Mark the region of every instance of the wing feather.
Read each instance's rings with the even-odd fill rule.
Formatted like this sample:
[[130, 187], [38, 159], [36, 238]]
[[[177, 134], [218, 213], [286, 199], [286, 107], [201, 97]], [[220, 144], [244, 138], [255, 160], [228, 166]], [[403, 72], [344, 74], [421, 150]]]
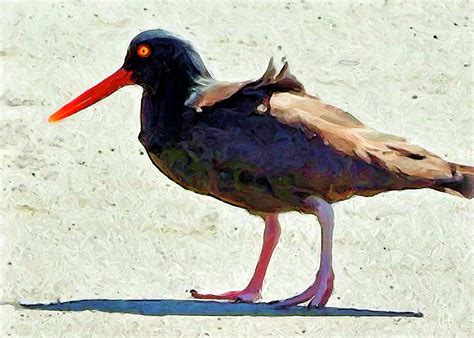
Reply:
[[298, 95], [282, 92], [273, 94], [270, 101], [270, 113], [282, 123], [303, 129], [309, 137], [320, 137], [326, 145], [330, 145], [341, 153], [358, 158], [366, 162], [405, 176], [431, 180], [452, 178], [452, 172], [449, 163], [432, 153], [419, 146], [413, 145], [403, 138], [379, 132], [366, 126], [350, 114], [336, 107], [326, 104], [316, 97], [308, 95]]
[[194, 91], [186, 102], [187, 106], [195, 108], [210, 106], [227, 99], [240, 92], [262, 88], [272, 93], [268, 106], [272, 109], [265, 109], [261, 111], [256, 107], [256, 113], [272, 114], [281, 123], [302, 129], [309, 138], [319, 137], [326, 143], [342, 154], [357, 158], [367, 163], [411, 179], [433, 180], [453, 178], [452, 169], [449, 163], [421, 147], [409, 143], [406, 139], [377, 131], [366, 126], [352, 115], [338, 108], [323, 102], [317, 97], [309, 95], [305, 92], [303, 85], [290, 72], [286, 62], [278, 74], [272, 58], [265, 72], [260, 79], [240, 82], [233, 82], [217, 81], [213, 79], [202, 79], [202, 83], [195, 87]]
[[185, 105], [192, 108], [200, 108], [210, 106], [227, 99], [234, 95], [240, 91], [245, 91], [246, 88], [253, 90], [264, 87], [273, 92], [287, 92], [304, 93], [304, 86], [290, 73], [288, 64], [286, 61], [278, 75], [272, 57], [264, 74], [259, 79], [237, 82], [220, 81], [210, 78], [200, 79], [187, 100], [186, 99]]

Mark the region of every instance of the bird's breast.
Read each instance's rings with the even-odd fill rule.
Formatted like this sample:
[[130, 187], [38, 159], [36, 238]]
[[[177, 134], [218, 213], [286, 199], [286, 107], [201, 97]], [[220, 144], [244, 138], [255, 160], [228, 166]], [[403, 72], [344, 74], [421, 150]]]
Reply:
[[[284, 162], [283, 156], [286, 142], [283, 134], [279, 133], [280, 140], [272, 142], [271, 137], [275, 135], [275, 130], [263, 130], [257, 135], [236, 125], [227, 124], [225, 128], [210, 126], [206, 123], [198, 124], [188, 127], [186, 132], [182, 132], [180, 139], [174, 142], [159, 142], [159, 131], [147, 133], [142, 132], [139, 137], [156, 167], [169, 178], [184, 188], [200, 194], [209, 195], [227, 203], [244, 208], [252, 212], [271, 212], [289, 210], [294, 210], [301, 196], [293, 194], [295, 188], [290, 185], [295, 183], [296, 175], [290, 171], [285, 171], [285, 166], [298, 167], [304, 165], [304, 159], [295, 157], [290, 161]], [[288, 142], [292, 143], [288, 135]]]
[[220, 163], [206, 151], [198, 152], [187, 149], [182, 144], [178, 146], [161, 148], [159, 152], [153, 151], [148, 151], [150, 159], [159, 170], [169, 178], [182, 187], [200, 194], [212, 196], [227, 203], [244, 208], [252, 212], [273, 212], [284, 209], [289, 209], [289, 205], [285, 208], [283, 201], [274, 195], [271, 185], [266, 176], [257, 174], [249, 164], [237, 161], [230, 163]]

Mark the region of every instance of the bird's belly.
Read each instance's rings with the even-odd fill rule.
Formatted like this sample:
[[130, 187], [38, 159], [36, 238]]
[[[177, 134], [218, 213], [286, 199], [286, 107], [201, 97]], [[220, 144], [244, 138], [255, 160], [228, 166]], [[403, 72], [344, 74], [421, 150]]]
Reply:
[[200, 194], [212, 196], [222, 201], [232, 205], [244, 208], [253, 213], [280, 212], [294, 210], [298, 203], [276, 197], [269, 183], [265, 177], [256, 175], [242, 165], [236, 164], [234, 168], [225, 167], [219, 168], [211, 159], [204, 156], [200, 157], [195, 153], [187, 152], [180, 148], [166, 148], [159, 153], [148, 152], [151, 160], [159, 170], [169, 178], [184, 188]]

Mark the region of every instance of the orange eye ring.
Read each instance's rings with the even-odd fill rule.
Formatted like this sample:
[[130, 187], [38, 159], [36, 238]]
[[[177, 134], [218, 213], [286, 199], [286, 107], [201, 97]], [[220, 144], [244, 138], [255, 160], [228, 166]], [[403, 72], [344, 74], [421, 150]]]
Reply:
[[151, 53], [151, 50], [149, 46], [143, 44], [138, 46], [137, 51], [138, 56], [144, 58], [148, 57]]

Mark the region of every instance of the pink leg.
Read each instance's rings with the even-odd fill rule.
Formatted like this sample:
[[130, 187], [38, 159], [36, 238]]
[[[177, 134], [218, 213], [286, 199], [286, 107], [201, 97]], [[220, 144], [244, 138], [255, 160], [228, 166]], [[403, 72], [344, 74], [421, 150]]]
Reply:
[[306, 205], [310, 210], [317, 215], [321, 228], [321, 248], [320, 267], [313, 284], [302, 293], [294, 297], [286, 299], [281, 301], [275, 302], [276, 306], [285, 307], [296, 305], [311, 300], [309, 306], [324, 307], [329, 299], [333, 289], [334, 274], [332, 267], [332, 240], [334, 224], [334, 215], [331, 205], [325, 201], [315, 196], [311, 196], [305, 200]]
[[192, 297], [202, 299], [238, 300], [244, 302], [252, 302], [258, 300], [260, 297], [260, 293], [262, 289], [263, 282], [267, 269], [270, 260], [274, 249], [279, 239], [280, 233], [280, 226], [278, 220], [278, 214], [274, 213], [265, 215], [265, 227], [262, 250], [254, 273], [248, 285], [244, 290], [238, 291], [232, 291], [221, 294], [203, 294], [199, 293], [195, 290], [191, 290]]

